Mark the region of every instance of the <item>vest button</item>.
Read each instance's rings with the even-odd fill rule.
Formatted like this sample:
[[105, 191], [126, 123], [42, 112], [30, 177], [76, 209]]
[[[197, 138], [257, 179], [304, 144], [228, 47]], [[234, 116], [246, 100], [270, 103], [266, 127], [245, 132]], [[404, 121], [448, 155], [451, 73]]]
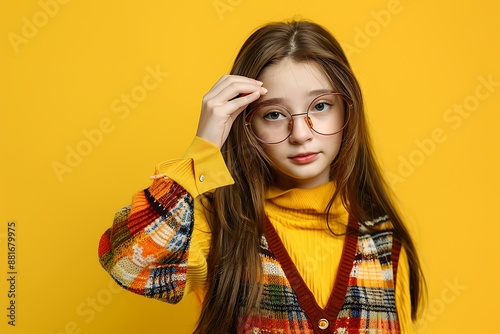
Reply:
[[326, 319], [323, 318], [319, 320], [318, 325], [319, 329], [322, 329], [323, 330], [328, 328], [329, 326], [329, 321]]

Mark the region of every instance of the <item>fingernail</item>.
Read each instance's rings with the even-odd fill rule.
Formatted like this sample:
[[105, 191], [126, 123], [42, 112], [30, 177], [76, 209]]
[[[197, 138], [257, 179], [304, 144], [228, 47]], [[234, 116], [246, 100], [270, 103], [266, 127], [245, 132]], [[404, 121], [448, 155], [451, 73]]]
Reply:
[[157, 175], [153, 175], [149, 177], [149, 178], [153, 180], [161, 178], [166, 178], [166, 175], [164, 174], [155, 174]]
[[262, 87], [261, 87], [265, 94], [267, 94], [268, 90], [266, 88]]

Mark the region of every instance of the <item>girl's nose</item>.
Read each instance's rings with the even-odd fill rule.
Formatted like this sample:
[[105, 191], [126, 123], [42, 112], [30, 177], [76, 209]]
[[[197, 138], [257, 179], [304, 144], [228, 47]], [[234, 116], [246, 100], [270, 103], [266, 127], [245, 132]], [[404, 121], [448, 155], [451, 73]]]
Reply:
[[292, 143], [301, 143], [306, 142], [311, 139], [312, 139], [313, 135], [312, 126], [312, 122], [308, 116], [298, 118], [294, 120], [293, 127], [289, 138]]

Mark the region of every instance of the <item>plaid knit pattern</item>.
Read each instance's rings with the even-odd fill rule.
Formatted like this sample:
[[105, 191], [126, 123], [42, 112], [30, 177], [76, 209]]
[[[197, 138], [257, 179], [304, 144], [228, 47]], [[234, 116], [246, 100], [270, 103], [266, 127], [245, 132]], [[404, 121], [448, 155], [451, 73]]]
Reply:
[[[264, 235], [261, 239], [260, 257], [263, 265], [263, 292], [259, 308], [246, 319], [240, 319], [244, 333], [264, 334], [273, 333], [399, 333], [399, 325], [395, 304], [395, 279], [399, 249], [398, 243], [394, 243], [387, 217], [378, 218], [369, 223], [376, 232], [368, 233], [351, 216], [349, 224], [361, 232], [347, 234], [335, 286], [325, 310], [320, 308], [295, 267], [270, 222], [266, 222]], [[113, 226], [102, 235], [99, 246], [100, 263], [121, 286], [135, 293], [171, 303], [178, 303], [184, 294], [190, 243], [193, 226], [193, 197], [175, 181], [166, 178], [156, 180], [150, 188], [140, 192], [134, 197], [132, 205], [124, 208], [116, 213]]]
[[[337, 279], [341, 281], [343, 276], [347, 277], [344, 287], [341, 282], [336, 282], [331, 298], [325, 310], [320, 309], [303, 281], [297, 277], [297, 272], [293, 270], [286, 270], [282, 268], [293, 266], [285, 255], [280, 256], [284, 263], [280, 263], [271, 249], [275, 248], [281, 253], [284, 249], [269, 226], [266, 230], [274, 241], [270, 244], [264, 235], [261, 241], [261, 257], [263, 265], [263, 295], [258, 311], [245, 320], [244, 333], [251, 333], [346, 333], [400, 333], [397, 315], [395, 296], [395, 271], [399, 249], [397, 245], [393, 249], [392, 233], [384, 230], [379, 233], [348, 237]], [[385, 217], [377, 222], [381, 225], [388, 219]], [[354, 246], [353, 251], [349, 258], [349, 248]]]
[[178, 303], [183, 296], [186, 280], [188, 253], [192, 230], [193, 214], [193, 198], [179, 185], [170, 179], [162, 179], [154, 182], [151, 187], [139, 193], [134, 197], [132, 206], [127, 206], [116, 213], [112, 228], [108, 230], [102, 235], [99, 246], [99, 255], [101, 264], [121, 286], [135, 293], [171, 303]]
[[382, 232], [374, 235], [363, 235], [358, 237], [357, 250], [350, 275], [348, 287], [344, 303], [336, 321], [337, 333], [343, 333], [361, 332], [366, 333], [399, 333], [399, 326], [396, 309], [394, 271], [392, 260], [392, 232]]
[[261, 239], [261, 249], [260, 256], [263, 266], [263, 291], [259, 308], [258, 313], [250, 315], [244, 322], [244, 333], [260, 334], [277, 333], [314, 333], [313, 325], [300, 305], [297, 295], [293, 289], [285, 274], [281, 265], [269, 248], [268, 240], [263, 236]]

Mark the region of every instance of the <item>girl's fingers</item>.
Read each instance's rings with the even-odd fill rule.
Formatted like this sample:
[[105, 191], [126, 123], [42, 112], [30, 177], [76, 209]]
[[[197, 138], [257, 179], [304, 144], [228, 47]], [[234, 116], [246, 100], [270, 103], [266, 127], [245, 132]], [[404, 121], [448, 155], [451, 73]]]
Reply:
[[267, 93], [267, 89], [262, 86], [262, 82], [252, 79], [239, 76], [224, 76], [219, 80], [203, 98], [202, 108], [198, 125], [197, 136], [213, 143], [221, 148], [227, 137], [233, 122], [236, 118], [248, 105]]
[[[240, 99], [245, 96], [254, 92], [259, 92], [265, 94], [268, 90], [263, 89], [262, 85], [252, 82], [253, 83], [243, 82], [233, 82], [227, 86], [222, 89], [218, 94], [212, 97], [212, 100], [219, 104], [221, 104], [233, 101]], [[245, 99], [242, 100], [245, 101]]]
[[[235, 85], [244, 84], [242, 85], [248, 84], [254, 86], [256, 89], [258, 86], [262, 86], [262, 82], [249, 78], [241, 76], [233, 75], [225, 75], [219, 79], [209, 91], [205, 94], [204, 98], [209, 99], [219, 95], [223, 91], [230, 87], [235, 87]], [[237, 94], [228, 98], [234, 98]]]
[[260, 98], [260, 96], [264, 95], [267, 93], [267, 89], [263, 87], [260, 87], [260, 89], [251, 93], [247, 94], [242, 94], [231, 100], [227, 102], [228, 106], [230, 109], [234, 109], [235, 111], [232, 115], [237, 116], [242, 111], [250, 104]]

